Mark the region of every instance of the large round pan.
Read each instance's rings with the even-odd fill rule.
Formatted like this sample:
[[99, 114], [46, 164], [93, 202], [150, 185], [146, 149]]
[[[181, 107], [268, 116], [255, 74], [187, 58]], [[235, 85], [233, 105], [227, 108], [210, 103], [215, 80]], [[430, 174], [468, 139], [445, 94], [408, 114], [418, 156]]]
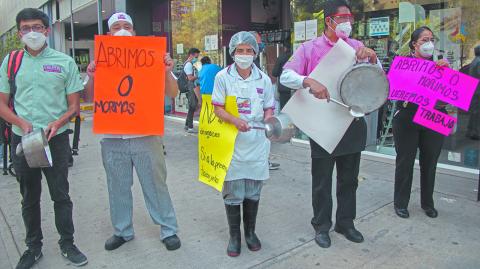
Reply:
[[387, 100], [389, 93], [389, 82], [383, 70], [376, 65], [365, 63], [355, 65], [344, 73], [340, 79], [339, 90], [342, 101], [347, 105], [351, 107], [359, 107], [363, 113], [368, 114], [380, 108]]

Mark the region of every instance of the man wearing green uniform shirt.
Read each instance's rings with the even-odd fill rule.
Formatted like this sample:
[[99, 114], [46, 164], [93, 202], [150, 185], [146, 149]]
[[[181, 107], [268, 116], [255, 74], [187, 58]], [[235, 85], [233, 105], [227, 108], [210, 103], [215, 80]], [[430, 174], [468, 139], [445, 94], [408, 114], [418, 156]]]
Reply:
[[[13, 96], [10, 95], [10, 87], [7, 75], [8, 61], [9, 55], [5, 58], [0, 68], [0, 117], [13, 124], [13, 163], [20, 186], [20, 191], [22, 195], [22, 214], [26, 230], [26, 237], [25, 242], [28, 248], [21, 257], [16, 268], [31, 268], [42, 255], [42, 239], [40, 203], [42, 171], [46, 178], [51, 198], [54, 203], [55, 224], [60, 237], [59, 244], [62, 255], [70, 261], [73, 265], [80, 266], [87, 263], [87, 259], [73, 243], [74, 227], [72, 217], [72, 202], [69, 195], [68, 170], [68, 162], [71, 152], [69, 145], [69, 138], [66, 132], [68, 121], [79, 112], [79, 93], [83, 87], [77, 66], [72, 58], [47, 46], [46, 39], [50, 31], [48, 15], [37, 9], [27, 8], [18, 13], [16, 20], [19, 37], [25, 45], [23, 58], [15, 80], [16, 90]], [[52, 157], [52, 167], [46, 168], [29, 168], [24, 156], [15, 155], [16, 148], [22, 136], [42, 127], [46, 133]], [[15, 112], [10, 110], [8, 106], [11, 97], [14, 101]]]

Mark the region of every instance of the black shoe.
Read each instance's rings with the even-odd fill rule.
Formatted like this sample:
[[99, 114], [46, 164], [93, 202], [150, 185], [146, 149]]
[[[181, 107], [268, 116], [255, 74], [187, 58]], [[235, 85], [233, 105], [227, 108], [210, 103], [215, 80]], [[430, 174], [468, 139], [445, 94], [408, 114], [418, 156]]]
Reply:
[[225, 205], [225, 206], [229, 228], [230, 237], [227, 249], [227, 255], [231, 257], [236, 257], [240, 255], [241, 249], [241, 237], [240, 224], [241, 220], [240, 209], [240, 205]]
[[248, 249], [252, 251], [257, 251], [261, 249], [261, 243], [257, 236], [255, 232], [256, 219], [258, 211], [259, 201], [255, 201], [247, 199], [245, 199], [243, 203], [243, 213], [244, 235], [245, 239]]
[[317, 232], [315, 236], [315, 241], [320, 247], [325, 248], [329, 248], [331, 245], [331, 240], [328, 232]]
[[436, 218], [438, 216], [438, 212], [435, 208], [431, 207], [426, 207], [422, 209], [424, 210], [426, 215], [431, 218]]
[[82, 266], [88, 263], [87, 257], [73, 244], [71, 244], [61, 247], [61, 252], [62, 256], [69, 260], [74, 266]]
[[280, 168], [280, 164], [271, 162], [269, 160], [269, 170], [278, 170]]
[[105, 249], [109, 251], [114, 250], [118, 248], [127, 242], [123, 237], [119, 237], [119, 236], [114, 235], [108, 239], [105, 243]]
[[177, 235], [173, 235], [173, 236], [168, 237], [162, 240], [163, 244], [164, 243], [167, 250], [171, 251], [179, 249], [181, 246], [181, 242], [178, 236]]
[[357, 243], [360, 243], [364, 241], [363, 235], [357, 230], [354, 228], [347, 228], [345, 229], [338, 226], [335, 226], [335, 232], [342, 234], [350, 241]]
[[40, 248], [38, 249], [28, 249], [24, 252], [19, 261], [16, 267], [16, 269], [28, 269], [32, 267], [43, 255]]
[[395, 211], [395, 212], [399, 217], [404, 218], [409, 218], [409, 213], [408, 209], [404, 208], [400, 208], [394, 207]]

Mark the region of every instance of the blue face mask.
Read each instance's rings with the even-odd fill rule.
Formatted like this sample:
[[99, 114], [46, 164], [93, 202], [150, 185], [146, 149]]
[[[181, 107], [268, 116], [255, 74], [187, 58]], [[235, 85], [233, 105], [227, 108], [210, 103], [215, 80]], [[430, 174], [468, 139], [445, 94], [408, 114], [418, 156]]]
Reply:
[[263, 52], [265, 48], [265, 43], [261, 42], [263, 43], [260, 43], [258, 44], [259, 48], [259, 52]]
[[191, 64], [195, 64], [198, 60], [197, 58], [193, 58], [191, 62], [193, 63]]

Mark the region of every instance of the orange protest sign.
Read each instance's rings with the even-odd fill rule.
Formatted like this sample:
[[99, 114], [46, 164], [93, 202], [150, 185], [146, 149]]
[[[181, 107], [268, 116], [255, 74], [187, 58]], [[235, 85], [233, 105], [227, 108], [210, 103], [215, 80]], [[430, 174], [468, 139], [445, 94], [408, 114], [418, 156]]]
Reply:
[[163, 135], [164, 127], [164, 100], [165, 72], [164, 57], [166, 50], [166, 38], [160, 37], [129, 37], [107, 36], [95, 36], [95, 60], [96, 66], [94, 86], [94, 113], [93, 132], [99, 134]]

